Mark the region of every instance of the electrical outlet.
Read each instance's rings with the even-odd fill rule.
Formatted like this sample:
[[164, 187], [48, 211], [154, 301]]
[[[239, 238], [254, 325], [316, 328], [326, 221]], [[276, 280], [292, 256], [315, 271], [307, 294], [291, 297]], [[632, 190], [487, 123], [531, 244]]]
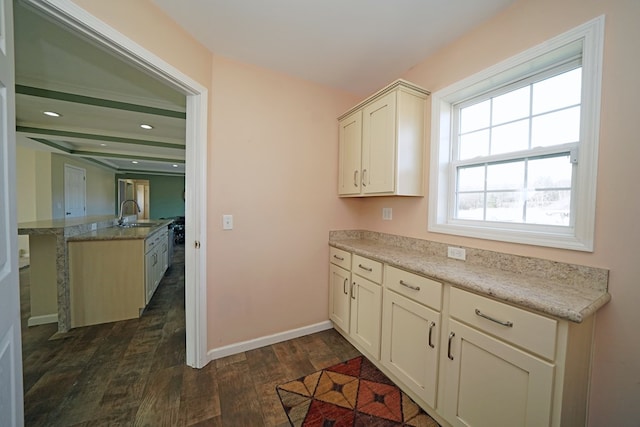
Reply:
[[392, 208], [382, 208], [382, 219], [385, 220], [392, 220]]
[[224, 214], [226, 215], [223, 215], [223, 230], [232, 230], [233, 228], [233, 215], [228, 214]]
[[464, 248], [454, 247], [448, 247], [448, 257], [451, 258], [464, 261], [466, 260], [466, 251]]

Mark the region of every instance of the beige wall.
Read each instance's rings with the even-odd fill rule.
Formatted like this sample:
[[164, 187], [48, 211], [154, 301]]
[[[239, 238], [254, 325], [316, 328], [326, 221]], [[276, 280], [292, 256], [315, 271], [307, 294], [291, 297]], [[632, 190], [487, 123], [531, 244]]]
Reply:
[[[635, 0], [521, 0], [497, 17], [421, 63], [403, 77], [434, 91], [599, 15], [606, 14], [606, 30], [595, 252], [584, 253], [462, 238], [426, 233], [427, 198], [385, 198], [361, 200], [338, 200], [336, 194], [337, 130], [335, 119], [355, 98], [260, 69], [213, 57], [148, 1], [74, 1], [210, 89], [209, 189], [208, 254], [209, 349], [327, 319], [326, 241], [328, 229], [358, 227], [494, 250], [609, 268], [612, 300], [598, 315], [594, 369], [590, 402], [590, 426], [632, 425], [638, 421], [640, 393], [640, 340], [636, 339], [640, 313], [635, 307], [640, 300], [639, 265], [635, 243], [640, 241], [640, 228], [633, 223], [640, 215], [640, 203], [635, 186], [640, 180], [637, 108], [636, 103], [640, 96], [636, 76], [640, 64], [638, 53], [640, 3]], [[235, 230], [221, 231], [221, 214], [234, 214]], [[381, 221], [381, 207], [393, 207], [393, 221]]]
[[[33, 221], [37, 220], [36, 211], [36, 179], [35, 175], [36, 165], [36, 160], [35, 151], [18, 146], [16, 148], [16, 155], [17, 201], [17, 223]], [[18, 236], [18, 247], [19, 251], [29, 252], [28, 236]]]

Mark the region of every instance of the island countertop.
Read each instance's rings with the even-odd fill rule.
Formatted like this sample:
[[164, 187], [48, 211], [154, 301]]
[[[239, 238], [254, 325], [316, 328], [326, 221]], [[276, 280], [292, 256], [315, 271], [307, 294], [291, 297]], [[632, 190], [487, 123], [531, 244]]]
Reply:
[[579, 323], [605, 305], [612, 298], [607, 291], [608, 270], [480, 250], [467, 248], [467, 261], [454, 260], [446, 257], [446, 245], [438, 243], [366, 231], [350, 232], [331, 232], [329, 245], [394, 266], [442, 281], [457, 287], [559, 318]]
[[103, 228], [91, 231], [68, 238], [68, 242], [79, 241], [87, 241], [122, 240], [145, 239], [159, 230], [167, 228], [174, 220], [136, 220], [135, 222], [139, 224], [145, 224], [150, 226], [144, 226], [130, 227], [126, 228], [115, 226]]

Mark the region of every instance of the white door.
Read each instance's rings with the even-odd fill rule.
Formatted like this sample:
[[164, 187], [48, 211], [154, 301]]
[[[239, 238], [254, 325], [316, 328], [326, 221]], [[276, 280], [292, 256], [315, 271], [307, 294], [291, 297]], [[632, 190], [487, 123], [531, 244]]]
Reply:
[[65, 218], [71, 218], [85, 216], [86, 214], [86, 173], [85, 169], [65, 164]]
[[0, 426], [23, 426], [23, 392], [20, 312], [16, 207], [15, 146], [15, 103], [12, 0], [0, 0]]

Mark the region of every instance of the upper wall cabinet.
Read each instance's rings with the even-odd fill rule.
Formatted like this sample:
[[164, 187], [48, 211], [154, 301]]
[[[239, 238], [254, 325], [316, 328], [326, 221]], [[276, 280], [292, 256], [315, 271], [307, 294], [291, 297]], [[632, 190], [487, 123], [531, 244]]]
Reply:
[[339, 195], [345, 197], [374, 196], [424, 196], [423, 172], [425, 140], [424, 131], [425, 104], [429, 92], [404, 80], [398, 80], [365, 100], [338, 118], [339, 124]]

